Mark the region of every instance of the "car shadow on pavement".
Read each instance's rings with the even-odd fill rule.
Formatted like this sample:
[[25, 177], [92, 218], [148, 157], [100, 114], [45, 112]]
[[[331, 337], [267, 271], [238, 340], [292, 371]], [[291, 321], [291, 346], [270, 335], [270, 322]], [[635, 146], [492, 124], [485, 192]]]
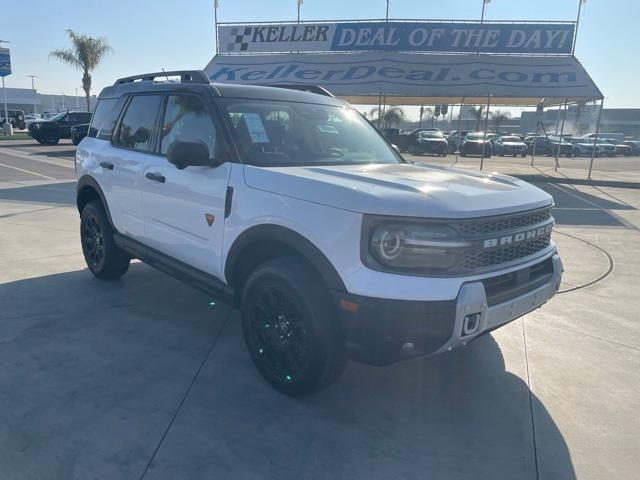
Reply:
[[555, 206], [553, 214], [558, 224], [576, 226], [584, 225], [591, 226], [620, 227], [628, 227], [630, 226], [613, 212], [617, 211], [636, 210], [633, 206], [621, 201], [610, 195], [605, 198], [587, 193], [569, 186], [555, 183], [536, 183], [535, 185], [550, 194], [554, 198]]
[[[522, 378], [506, 370], [501, 348], [490, 334], [462, 349], [437, 357], [380, 368], [351, 363], [342, 378], [328, 389], [308, 398], [288, 398], [268, 386], [255, 371], [243, 344], [238, 312], [143, 264], [134, 263], [125, 277], [115, 282], [98, 281], [86, 269], [0, 284], [0, 361], [6, 368], [0, 370], [0, 408], [7, 416], [0, 428], [0, 478], [25, 478], [49, 471], [51, 478], [138, 478], [158, 445], [157, 454], [145, 478], [249, 478], [308, 479], [537, 478], [576, 478], [563, 436], [542, 403], [534, 396]], [[500, 339], [520, 374], [525, 379], [521, 327], [514, 322]], [[192, 383], [203, 361], [207, 361], [190, 391]]]
[[[490, 334], [464, 348], [444, 355], [381, 368], [371, 367], [351, 362], [342, 378], [327, 390], [306, 398], [290, 398], [276, 392], [263, 381], [254, 368], [244, 346], [237, 316], [228, 323], [190, 395], [158, 452], [148, 475], [149, 479], [246, 478], [313, 479], [413, 479], [436, 478], [499, 479], [576, 478], [567, 445], [553, 419], [520, 376], [507, 372], [500, 347]], [[524, 366], [521, 325], [518, 320], [503, 339], [514, 363]]]
[[65, 205], [76, 206], [76, 180], [72, 181], [65, 181], [58, 183], [49, 183], [37, 185], [13, 187], [7, 188], [0, 188], [0, 200], [5, 200], [15, 202], [40, 203], [47, 203], [59, 205]]

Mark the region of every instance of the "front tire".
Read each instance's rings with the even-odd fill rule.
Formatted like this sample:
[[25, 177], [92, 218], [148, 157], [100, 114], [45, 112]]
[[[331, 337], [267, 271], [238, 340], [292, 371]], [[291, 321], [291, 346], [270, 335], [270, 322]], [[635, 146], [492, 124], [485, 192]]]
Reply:
[[104, 208], [99, 201], [92, 201], [85, 206], [81, 215], [81, 240], [84, 257], [90, 271], [97, 277], [101, 279], [116, 279], [125, 274], [129, 267], [130, 257], [116, 245], [113, 239], [113, 229], [110, 224]]
[[302, 260], [294, 258], [281, 258], [268, 261], [257, 268], [250, 276], [244, 289], [242, 301], [242, 322], [245, 341], [254, 364], [265, 380], [278, 390], [288, 395], [299, 396], [319, 391], [335, 381], [344, 370], [347, 360], [345, 341], [328, 288], [315, 271]]

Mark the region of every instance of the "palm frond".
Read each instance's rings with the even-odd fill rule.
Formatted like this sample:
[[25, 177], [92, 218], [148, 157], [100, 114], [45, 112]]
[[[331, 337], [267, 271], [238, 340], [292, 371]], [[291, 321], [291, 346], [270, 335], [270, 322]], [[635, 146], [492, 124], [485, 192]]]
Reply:
[[49, 53], [49, 58], [54, 58], [60, 60], [73, 66], [82, 69], [83, 67], [82, 63], [78, 57], [76, 56], [75, 52], [70, 49], [58, 49], [53, 51]]

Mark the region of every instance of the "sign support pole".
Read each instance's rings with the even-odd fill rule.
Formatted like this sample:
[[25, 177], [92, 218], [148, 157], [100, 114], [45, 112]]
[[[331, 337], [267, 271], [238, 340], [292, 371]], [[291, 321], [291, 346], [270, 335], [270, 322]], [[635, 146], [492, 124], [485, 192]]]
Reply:
[[488, 95], [487, 110], [486, 109], [485, 120], [484, 133], [483, 140], [481, 160], [480, 166], [480, 170], [482, 171], [485, 157], [486, 142], [487, 134], [488, 122], [489, 116], [489, 112], [491, 104], [491, 95]]
[[582, 5], [584, 0], [579, 0], [579, 5], [576, 23], [573, 43], [571, 55], [575, 55], [575, 51], [576, 45], [579, 26], [581, 14]]
[[218, 30], [217, 22], [218, 24], [217, 12], [218, 8], [218, 4], [217, 0], [214, 0], [214, 32], [215, 46], [215, 50], [216, 56], [219, 52]]
[[2, 85], [4, 100], [4, 115], [5, 123], [9, 123], [8, 110], [7, 103], [7, 94], [5, 84], [4, 75], [2, 78]]
[[562, 141], [566, 116], [568, 104], [568, 98], [565, 99], [564, 109], [562, 113], [562, 119], [558, 146], [555, 159], [555, 170], [557, 171], [559, 167], [559, 159], [561, 152]]
[[[465, 99], [464, 95], [461, 101], [459, 114], [458, 123], [458, 135], [460, 135], [461, 129], [462, 115], [462, 111]], [[461, 146], [462, 144], [462, 137], [460, 137], [460, 142], [456, 147], [456, 158], [454, 164], [457, 164]]]
[[588, 179], [591, 180], [592, 170], [594, 162], [594, 158], [596, 150], [597, 142], [600, 130], [601, 119], [603, 110], [604, 98], [602, 98], [601, 101], [598, 117], [596, 130], [593, 145], [591, 157], [588, 174]]

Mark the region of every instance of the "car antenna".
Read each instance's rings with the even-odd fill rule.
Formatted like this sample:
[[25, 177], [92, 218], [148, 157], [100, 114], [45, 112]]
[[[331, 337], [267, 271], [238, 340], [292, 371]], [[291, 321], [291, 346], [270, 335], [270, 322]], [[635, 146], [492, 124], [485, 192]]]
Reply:
[[[166, 75], [167, 81], [170, 81], [168, 75]], [[164, 68], [162, 66], [162, 71], [165, 72], [166, 72]]]

